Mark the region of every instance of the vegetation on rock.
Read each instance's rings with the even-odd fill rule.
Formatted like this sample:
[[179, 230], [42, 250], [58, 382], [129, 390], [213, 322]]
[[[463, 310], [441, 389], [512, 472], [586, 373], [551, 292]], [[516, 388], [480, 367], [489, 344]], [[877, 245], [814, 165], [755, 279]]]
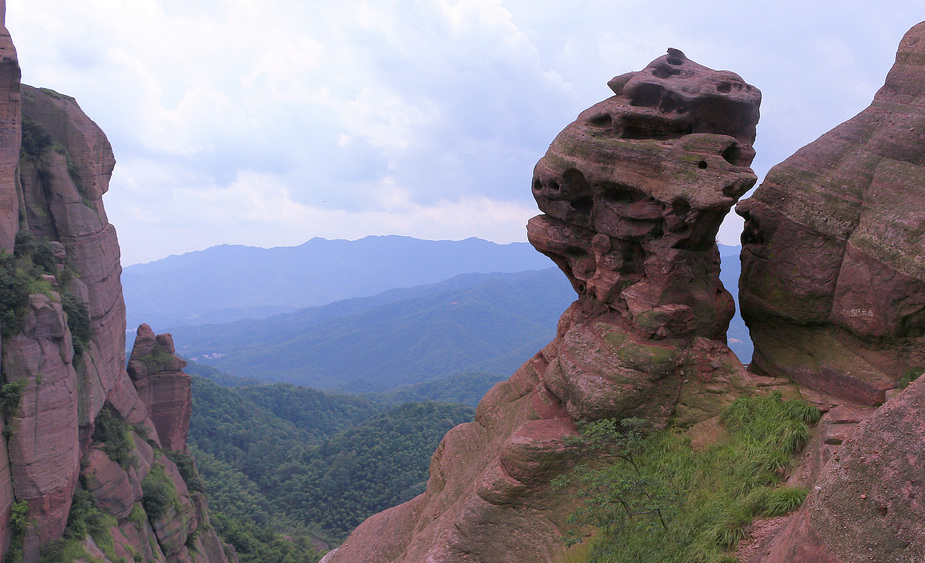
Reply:
[[685, 434], [669, 430], [646, 433], [644, 421], [636, 419], [596, 421], [581, 428], [586, 454], [593, 459], [557, 480], [557, 486], [570, 489], [582, 505], [569, 518], [575, 527], [564, 540], [569, 544], [581, 541], [581, 534], [596, 528], [589, 555], [590, 562], [701, 562], [718, 563], [738, 561], [731, 553], [754, 516], [777, 516], [798, 508], [806, 495], [806, 490], [778, 486], [793, 455], [802, 448], [809, 436], [809, 426], [818, 422], [821, 413], [813, 407], [797, 400], [783, 400], [778, 392], [762, 397], [738, 398], [720, 415], [730, 438], [700, 450], [694, 450]]
[[62, 538], [52, 542], [42, 549], [41, 561], [50, 563], [63, 561], [92, 560], [83, 547], [83, 543], [86, 537], [90, 536], [110, 560], [116, 561], [115, 546], [110, 529], [118, 523], [114, 517], [98, 509], [93, 495], [79, 485], [75, 490], [65, 531]]

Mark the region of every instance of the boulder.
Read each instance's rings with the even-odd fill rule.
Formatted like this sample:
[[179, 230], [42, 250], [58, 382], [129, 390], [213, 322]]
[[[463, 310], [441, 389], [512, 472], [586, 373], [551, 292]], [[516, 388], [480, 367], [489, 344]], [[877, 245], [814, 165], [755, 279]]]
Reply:
[[773, 168], [751, 198], [739, 203], [736, 210], [745, 220], [739, 297], [743, 316], [756, 348], [751, 365], [754, 370], [776, 376], [786, 376], [808, 387], [868, 405], [880, 404], [906, 373], [925, 371], [925, 214], [919, 204], [925, 196], [925, 22], [912, 28], [901, 41], [895, 63], [870, 106]]
[[925, 378], [920, 378], [862, 422], [828, 462], [800, 510], [775, 539], [767, 554], [758, 559], [765, 563], [782, 563], [794, 561], [811, 561], [823, 563], [895, 563], [922, 560], [925, 556], [925, 507], [921, 495], [922, 479], [921, 468], [925, 460], [920, 444], [925, 440], [925, 422], [922, 417], [925, 407]]

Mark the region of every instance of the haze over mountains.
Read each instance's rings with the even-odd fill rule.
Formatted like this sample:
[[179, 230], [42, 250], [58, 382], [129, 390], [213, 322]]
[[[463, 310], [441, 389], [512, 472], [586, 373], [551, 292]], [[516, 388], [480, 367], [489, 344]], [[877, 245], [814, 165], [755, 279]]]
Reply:
[[[576, 296], [565, 276], [543, 255], [525, 243], [501, 245], [481, 240], [429, 241], [389, 235], [351, 241], [314, 239], [298, 247], [264, 249], [238, 246], [222, 246], [125, 269], [128, 316], [151, 317], [160, 309], [160, 329], [173, 333], [179, 354], [233, 375], [269, 382], [288, 382], [313, 387], [357, 392], [380, 391], [466, 372], [485, 372], [507, 376], [554, 337], [557, 320]], [[735, 296], [739, 272], [738, 247], [719, 245], [724, 267], [721, 278]], [[729, 345], [746, 362], [752, 351], [746, 327], [738, 315], [730, 326]], [[157, 304], [169, 287], [171, 299], [199, 315], [179, 317]], [[324, 304], [296, 309], [299, 302], [332, 300]], [[297, 292], [301, 279], [310, 280], [311, 291]], [[422, 279], [435, 279], [434, 283], [401, 286]], [[292, 311], [269, 316], [270, 311], [282, 309]]]
[[400, 236], [370, 236], [354, 241], [314, 238], [299, 246], [270, 248], [224, 245], [123, 268], [122, 283], [128, 310], [128, 327], [133, 328], [143, 321], [159, 329], [183, 325], [233, 321], [242, 318], [257, 318], [356, 297], [371, 296], [391, 289], [429, 284], [467, 273], [515, 272], [550, 268], [551, 262], [526, 243], [498, 244], [474, 238], [458, 241], [429, 241]]

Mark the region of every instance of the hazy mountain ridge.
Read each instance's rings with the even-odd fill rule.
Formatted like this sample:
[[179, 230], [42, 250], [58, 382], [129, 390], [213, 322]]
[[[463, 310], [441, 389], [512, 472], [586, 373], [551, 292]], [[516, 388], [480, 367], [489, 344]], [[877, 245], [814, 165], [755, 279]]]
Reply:
[[391, 289], [435, 283], [466, 273], [514, 272], [549, 268], [550, 262], [526, 243], [499, 244], [474, 238], [457, 241], [429, 241], [400, 236], [370, 236], [354, 241], [314, 238], [299, 246], [266, 248], [224, 245], [124, 268], [122, 279], [130, 328], [142, 320], [160, 329], [172, 326], [232, 321], [239, 318], [265, 316], [306, 307], [323, 305], [350, 298], [375, 295]]
[[[172, 329], [180, 353], [229, 373], [270, 382], [287, 381], [311, 387], [336, 388], [353, 391], [379, 391], [468, 371], [508, 373], [546, 344], [555, 333], [556, 319], [574, 298], [574, 291], [554, 268], [538, 272], [470, 276], [425, 288], [416, 288], [369, 300], [327, 306], [342, 311], [359, 311], [328, 319], [329, 311], [312, 310], [260, 320], [240, 321], [231, 325], [218, 325]], [[394, 296], [411, 298], [390, 301]]]

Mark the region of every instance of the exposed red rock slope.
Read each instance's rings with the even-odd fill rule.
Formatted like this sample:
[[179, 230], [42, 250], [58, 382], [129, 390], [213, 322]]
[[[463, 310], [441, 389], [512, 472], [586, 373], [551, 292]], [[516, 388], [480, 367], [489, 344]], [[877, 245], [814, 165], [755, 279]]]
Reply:
[[[925, 261], [925, 224], [920, 204], [925, 186], [925, 21], [913, 27], [901, 41], [894, 66], [870, 107], [826, 134], [773, 169], [753, 198], [740, 203], [737, 211], [746, 218], [740, 295], [744, 315], [755, 341], [754, 370], [789, 376], [815, 391], [817, 402], [833, 401], [790, 480], [812, 489], [802, 508], [777, 531], [739, 552], [747, 563], [781, 563], [797, 561], [832, 563], [921, 561], [925, 556], [924, 508], [922, 504], [925, 383], [921, 377], [900, 394], [893, 389], [904, 375], [925, 371], [922, 343], [925, 332]], [[849, 405], [853, 401], [871, 406], [865, 408]]]
[[[714, 239], [723, 216], [757, 180], [749, 167], [761, 94], [735, 74], [710, 70], [687, 59], [682, 52], [673, 49], [641, 71], [620, 76], [609, 82], [616, 95], [584, 112], [558, 136], [536, 167], [531, 189], [544, 215], [532, 219], [527, 229], [531, 244], [554, 260], [570, 279], [579, 298], [560, 318], [556, 339], [505, 381], [492, 388], [480, 402], [474, 422], [451, 429], [433, 456], [426, 493], [366, 520], [325, 562], [555, 561], [565, 550], [560, 541], [571, 501], [549, 488], [550, 479], [571, 467], [575, 457], [567, 438], [575, 432], [574, 421], [639, 415], [664, 426], [672, 417], [680, 424], [691, 424], [714, 415], [736, 390], [754, 385], [723, 341], [734, 303], [719, 281], [719, 258]], [[700, 393], [707, 386], [719, 393]]]
[[[16, 170], [19, 157], [18, 140], [20, 136], [21, 119], [20, 106], [20, 80], [21, 74], [16, 51], [9, 32], [5, 26], [5, 18], [6, 0], [0, 0], [0, 139], [7, 140], [0, 145], [0, 185], [10, 186], [15, 184]], [[19, 203], [15, 191], [3, 190], [0, 194], [0, 248], [11, 252], [18, 227], [18, 217]]]
[[921, 378], [862, 422], [825, 467], [803, 506], [768, 548], [753, 560], [768, 563], [787, 563], [801, 561], [819, 563], [899, 563], [925, 560], [925, 499], [922, 494], [925, 477], [922, 473], [923, 458], [921, 445], [925, 442], [925, 378]]
[[[19, 84], [19, 70], [6, 28], [0, 34], [0, 248], [11, 251], [17, 233], [29, 232], [53, 258], [57, 274], [37, 279], [47, 289], [29, 296], [16, 331], [4, 335], [0, 360], [5, 408], [0, 441], [0, 555], [21, 550], [24, 561], [36, 561], [62, 537], [75, 495], [91, 495], [100, 511], [112, 515], [117, 523], [108, 530], [114, 546], [104, 553], [89, 535], [82, 543], [87, 554], [106, 561], [141, 558], [146, 561], [228, 561], [225, 550], [211, 528], [202, 492], [190, 491], [170, 456], [183, 455], [190, 409], [189, 378], [180, 371], [184, 363], [174, 356], [169, 336], [140, 335], [138, 362], [157, 368], [139, 373], [137, 388], [124, 367], [125, 311], [120, 282], [119, 250], [114, 228], [108, 222], [102, 202], [115, 162], [106, 136], [81, 110], [73, 98]], [[90, 337], [76, 349], [63, 306], [66, 299], [86, 305]], [[159, 487], [169, 501], [163, 510], [146, 513], [147, 491]], [[25, 526], [11, 525], [12, 508], [25, 512]], [[147, 348], [154, 352], [153, 361], [144, 355]], [[16, 244], [37, 244], [27, 238]]]
[[925, 194], [925, 25], [919, 23], [903, 38], [893, 67], [871, 106], [774, 167], [752, 197], [738, 204], [737, 212], [745, 218], [739, 300], [755, 346], [752, 368], [773, 375], [786, 375], [809, 387], [867, 404], [877, 404], [907, 371], [925, 371], [925, 213], [922, 204]]

